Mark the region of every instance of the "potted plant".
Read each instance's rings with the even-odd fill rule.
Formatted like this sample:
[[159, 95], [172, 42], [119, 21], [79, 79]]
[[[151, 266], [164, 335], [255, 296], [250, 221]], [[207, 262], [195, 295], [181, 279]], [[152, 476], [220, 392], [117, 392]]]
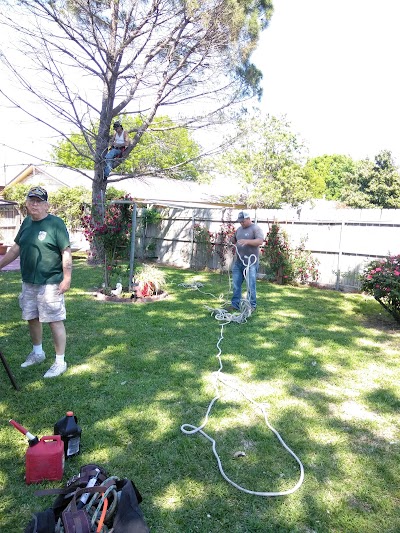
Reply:
[[157, 295], [165, 291], [166, 284], [166, 278], [164, 272], [163, 272], [153, 265], [149, 264], [142, 264], [135, 272], [133, 281], [137, 286], [137, 295], [145, 297]]

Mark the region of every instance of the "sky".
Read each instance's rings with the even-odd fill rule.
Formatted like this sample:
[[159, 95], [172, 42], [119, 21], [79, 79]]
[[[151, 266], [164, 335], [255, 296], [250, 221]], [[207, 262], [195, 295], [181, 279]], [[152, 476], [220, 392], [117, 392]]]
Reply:
[[[310, 157], [335, 153], [348, 155], [354, 159], [374, 158], [384, 148], [391, 151], [398, 165], [400, 165], [400, 80], [397, 74], [400, 45], [400, 0], [273, 0], [274, 12], [270, 25], [263, 33], [257, 50], [251, 59], [263, 73], [261, 110], [265, 113], [286, 117], [295, 133], [307, 143]], [[0, 102], [0, 114], [2, 126], [0, 133], [0, 185], [12, 178], [14, 165], [35, 162], [33, 157], [46, 158], [52, 137], [43, 127]], [[1, 143], [16, 146], [28, 154], [24, 155], [4, 147]]]
[[400, 165], [400, 78], [398, 74], [398, 56], [400, 49], [400, 0], [273, 0], [274, 12], [270, 25], [263, 34], [258, 49], [253, 56], [253, 61], [263, 73], [263, 96], [261, 106], [263, 111], [275, 116], [286, 115], [294, 131], [307, 141], [310, 156], [338, 153], [348, 155], [355, 159], [373, 158], [383, 149], [391, 150], [396, 162]]

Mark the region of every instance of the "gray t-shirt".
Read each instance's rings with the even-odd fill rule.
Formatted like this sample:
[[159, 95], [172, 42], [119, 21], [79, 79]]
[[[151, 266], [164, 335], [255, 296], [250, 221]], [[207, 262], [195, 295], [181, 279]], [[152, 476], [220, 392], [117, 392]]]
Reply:
[[243, 260], [246, 256], [248, 257], [253, 254], [258, 258], [259, 254], [259, 246], [252, 246], [248, 245], [242, 246], [237, 244], [237, 241], [244, 239], [260, 239], [264, 240], [264, 236], [262, 231], [260, 227], [253, 223], [246, 228], [240, 227], [236, 230], [234, 241], [238, 248], [238, 252]]

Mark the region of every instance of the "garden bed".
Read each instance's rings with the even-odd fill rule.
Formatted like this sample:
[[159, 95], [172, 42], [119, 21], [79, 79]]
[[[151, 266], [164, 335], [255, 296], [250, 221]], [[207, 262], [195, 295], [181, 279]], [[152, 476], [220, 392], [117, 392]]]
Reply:
[[133, 292], [131, 294], [127, 293], [124, 295], [118, 296], [106, 294], [101, 291], [93, 293], [97, 300], [106, 302], [121, 303], [126, 303], [130, 304], [135, 303], [150, 303], [158, 301], [163, 300], [168, 297], [168, 293], [165, 291], [149, 296], [138, 295]]

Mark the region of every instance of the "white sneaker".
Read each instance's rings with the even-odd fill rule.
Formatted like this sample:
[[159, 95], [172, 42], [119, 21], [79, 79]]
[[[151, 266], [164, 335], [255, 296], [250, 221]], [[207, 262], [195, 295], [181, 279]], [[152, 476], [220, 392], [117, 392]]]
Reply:
[[45, 352], [40, 353], [42, 354], [36, 354], [33, 350], [27, 357], [25, 361], [21, 365], [22, 368], [24, 368], [32, 365], [42, 363], [45, 359]]
[[64, 373], [67, 369], [67, 363], [65, 362], [61, 364], [59, 364], [55, 362], [50, 368], [44, 375], [43, 377], [45, 378], [49, 378], [56, 377]]

